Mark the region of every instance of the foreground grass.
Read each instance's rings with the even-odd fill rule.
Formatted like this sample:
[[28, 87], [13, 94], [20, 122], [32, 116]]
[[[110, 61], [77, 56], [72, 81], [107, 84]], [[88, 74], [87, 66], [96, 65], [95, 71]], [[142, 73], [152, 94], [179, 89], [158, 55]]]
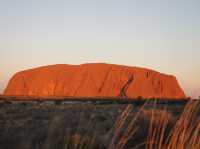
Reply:
[[[197, 113], [199, 109], [200, 103], [200, 102], [194, 102], [190, 101], [186, 106], [179, 118], [176, 122], [173, 128], [168, 134], [167, 136], [165, 135], [167, 130], [166, 127], [169, 121], [169, 117], [165, 113], [161, 113], [160, 116], [155, 119], [155, 114], [156, 113], [152, 112], [151, 117], [151, 122], [149, 128], [148, 142], [146, 145], [146, 149], [199, 149], [200, 147], [200, 122], [197, 118]], [[153, 124], [158, 120], [157, 125]]]
[[[200, 110], [200, 101], [189, 101], [183, 111], [177, 118], [173, 118], [173, 116], [169, 113], [168, 113], [166, 109], [162, 110], [145, 110], [146, 103], [142, 106], [138, 112], [134, 115], [131, 114], [134, 109], [132, 105], [128, 105], [123, 111], [117, 118], [113, 127], [114, 132], [111, 139], [110, 143], [105, 147], [108, 149], [120, 149], [129, 148], [138, 149], [142, 148], [147, 149], [200, 149], [200, 119], [198, 119], [198, 110]], [[100, 148], [99, 144], [95, 144], [95, 135], [91, 137], [87, 134], [81, 136], [78, 132], [75, 134], [70, 136], [66, 136], [65, 141], [66, 139], [65, 148], [68, 149], [93, 149]], [[138, 120], [141, 115], [147, 119], [148, 123], [148, 134], [144, 142], [130, 147], [126, 146], [136, 139], [134, 135], [136, 134], [139, 129], [143, 129]], [[173, 125], [169, 124], [172, 119], [174, 121]], [[91, 121], [87, 124], [90, 125]], [[156, 102], [154, 106], [156, 107]]]

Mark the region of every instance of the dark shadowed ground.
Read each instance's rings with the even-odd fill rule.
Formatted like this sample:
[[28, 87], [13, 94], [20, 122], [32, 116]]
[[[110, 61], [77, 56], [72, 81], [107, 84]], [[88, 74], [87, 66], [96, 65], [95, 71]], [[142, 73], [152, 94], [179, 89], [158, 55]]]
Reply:
[[[182, 111], [187, 101], [179, 102], [180, 101], [174, 102], [161, 102], [157, 101], [157, 104], [153, 101], [146, 103], [143, 108], [144, 101], [140, 102], [134, 101], [130, 102], [102, 101], [86, 101], [88, 102], [80, 101], [31, 101], [27, 102], [23, 101], [9, 101], [8, 98], [1, 97], [0, 104], [0, 148], [3, 149], [63, 149], [70, 148], [69, 146], [74, 143], [73, 141], [84, 137], [85, 142], [93, 140], [93, 148], [108, 148], [113, 136], [117, 119], [128, 105], [132, 105], [132, 111], [127, 120], [127, 124], [140, 111], [140, 115], [135, 123], [137, 123], [137, 131], [131, 138], [126, 145], [125, 148], [130, 148], [143, 143], [147, 136], [149, 125], [149, 118], [148, 111], [152, 110], [156, 110], [158, 113], [162, 111], [169, 113], [171, 121], [167, 129], [171, 129], [176, 120], [176, 118]], [[142, 145], [137, 148], [145, 148]], [[123, 133], [123, 129], [119, 133]], [[90, 148], [89, 146], [84, 148]], [[140, 110], [142, 108], [142, 113]]]

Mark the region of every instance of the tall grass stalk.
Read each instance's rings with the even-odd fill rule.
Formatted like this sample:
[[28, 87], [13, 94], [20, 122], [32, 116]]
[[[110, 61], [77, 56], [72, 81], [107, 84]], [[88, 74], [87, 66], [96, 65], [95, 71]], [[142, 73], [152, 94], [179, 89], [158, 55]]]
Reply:
[[[149, 129], [148, 140], [146, 145], [146, 149], [200, 149], [200, 122], [197, 118], [197, 113], [200, 107], [200, 102], [198, 101], [190, 101], [185, 107], [183, 111], [173, 128], [170, 132], [167, 132], [167, 125], [169, 121], [169, 117], [164, 113], [155, 119], [155, 113], [152, 113], [151, 121], [150, 124]], [[158, 125], [154, 125], [155, 121], [159, 121]], [[167, 136], [166, 137], [166, 132], [169, 135]]]
[[[146, 106], [147, 102], [139, 109], [139, 110], [135, 115], [131, 115], [135, 117], [130, 117], [133, 109], [133, 105], [128, 105], [122, 113], [117, 119], [115, 123], [114, 135], [113, 136], [110, 144], [109, 145], [108, 149], [123, 149], [128, 141], [131, 139], [138, 129], [139, 128], [136, 124], [136, 122], [141, 113], [145, 106]], [[120, 135], [121, 130], [125, 127], [125, 129], [121, 136], [121, 133]], [[128, 122], [128, 118], [131, 118], [130, 122], [129, 120], [127, 127], [126, 124], [127, 120]]]
[[[107, 148], [110, 149], [124, 149], [127, 143], [130, 139], [134, 141], [134, 134], [140, 129], [142, 129], [137, 122], [138, 118], [142, 112], [146, 114], [145, 116], [147, 117], [149, 121], [147, 137], [145, 141], [133, 147], [134, 149], [142, 147], [146, 149], [200, 149], [200, 119], [198, 119], [198, 112], [200, 109], [200, 101], [190, 101], [185, 107], [182, 113], [175, 119], [173, 127], [169, 129], [169, 123], [173, 120], [172, 116], [166, 109], [162, 110], [156, 110], [156, 106], [151, 110], [146, 110], [145, 108], [148, 103], [145, 103], [139, 110], [136, 114], [133, 114], [133, 105], [128, 105], [124, 110], [117, 118], [114, 125], [114, 132], [110, 142]], [[83, 149], [85, 143], [89, 143], [89, 148], [92, 148], [92, 144], [96, 141], [94, 136], [89, 142], [87, 139], [87, 135], [82, 135], [84, 136], [79, 136], [72, 138], [74, 143], [73, 148], [68, 149]], [[88, 127], [91, 124], [90, 120]]]

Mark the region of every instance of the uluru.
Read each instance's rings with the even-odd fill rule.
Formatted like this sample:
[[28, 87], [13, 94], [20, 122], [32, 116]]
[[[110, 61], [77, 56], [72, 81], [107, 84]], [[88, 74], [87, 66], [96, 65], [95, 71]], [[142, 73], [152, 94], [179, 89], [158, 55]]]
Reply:
[[175, 76], [164, 74], [150, 69], [135, 67], [125, 66], [112, 64], [98, 63], [91, 63], [87, 64], [75, 65], [61, 64], [45, 66], [23, 71], [16, 73], [9, 82], [4, 92], [4, 95], [13, 96], [31, 96], [46, 97], [50, 96], [75, 97], [111, 97], [132, 98], [136, 98], [140, 97], [145, 98], [162, 98], [181, 99], [186, 98], [184, 92], [181, 88]]

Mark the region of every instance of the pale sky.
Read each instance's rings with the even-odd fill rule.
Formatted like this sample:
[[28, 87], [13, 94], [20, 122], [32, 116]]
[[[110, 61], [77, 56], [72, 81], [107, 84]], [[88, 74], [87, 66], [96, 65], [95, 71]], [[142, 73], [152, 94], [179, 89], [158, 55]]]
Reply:
[[200, 0], [0, 0], [0, 93], [2, 93], [6, 86], [8, 81], [14, 73], [22, 70], [45, 65], [63, 63], [78, 64], [83, 63], [102, 62], [144, 67], [153, 69], [163, 73], [172, 74], [176, 76], [187, 96], [198, 97], [200, 94]]

